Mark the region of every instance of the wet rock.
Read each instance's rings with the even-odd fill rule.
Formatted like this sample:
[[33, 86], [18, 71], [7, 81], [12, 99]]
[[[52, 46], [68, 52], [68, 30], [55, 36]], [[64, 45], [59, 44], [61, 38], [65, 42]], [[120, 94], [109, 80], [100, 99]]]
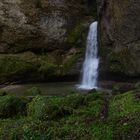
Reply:
[[97, 91], [95, 88], [91, 90], [87, 93], [96, 93]]
[[[84, 28], [82, 24], [81, 16], [87, 17], [87, 23], [90, 21], [92, 14], [87, 14], [86, 10], [85, 10], [88, 6], [84, 1], [83, 4], [81, 0], [75, 1], [72, 0], [68, 2], [65, 0], [44, 0], [38, 1], [30, 0], [32, 1], [22, 0], [6, 1], [2, 0], [0, 3], [0, 29], [1, 33], [0, 42], [0, 52], [5, 53], [18, 52], [30, 50], [36, 51], [37, 50], [41, 51], [42, 49], [49, 50], [53, 50], [58, 48], [62, 48], [62, 50], [66, 48], [79, 39]], [[70, 37], [71, 35], [75, 35], [75, 37]], [[75, 32], [75, 34], [71, 32]]]
[[98, 4], [99, 24], [99, 40], [101, 61], [100, 62], [100, 68], [101, 76], [106, 75], [112, 77], [112, 75], [116, 75], [116, 80], [119, 75], [120, 79], [121, 79], [129, 77], [138, 77], [140, 74], [140, 59], [139, 61], [140, 53], [140, 36], [139, 32], [140, 28], [140, 20], [139, 16], [140, 10], [140, 1], [138, 0], [132, 1], [134, 0], [115, 1], [117, 0], [98, 0]]
[[[96, 11], [96, 2], [93, 0], [86, 1], [80, 0], [75, 1], [73, 0], [68, 1], [66, 0], [14, 0], [10, 1], [6, 0], [1, 0], [0, 3], [0, 56], [3, 54], [7, 56], [10, 55], [10, 60], [12, 55], [16, 55], [20, 56], [15, 59], [17, 62], [19, 57], [22, 57], [21, 53], [28, 52], [34, 53], [36, 55], [45, 56], [51, 56], [51, 65], [49, 67], [53, 68], [53, 72], [57, 75], [68, 75], [79, 74], [81, 63], [79, 56], [83, 58], [83, 52], [85, 45], [86, 37], [88, 29], [89, 24], [95, 19]], [[41, 77], [41, 79], [46, 79], [49, 77], [48, 73], [48, 63], [43, 62], [39, 63], [39, 68], [37, 69], [38, 65], [38, 61], [31, 64], [30, 61], [24, 68], [25, 60], [20, 63], [23, 69], [29, 69], [23, 72], [18, 70], [18, 72], [13, 71], [11, 65], [15, 66], [16, 62], [13, 63], [12, 58], [10, 65], [8, 61], [8, 66], [4, 63], [0, 65], [0, 69], [5, 69], [5, 66], [12, 75], [8, 74], [8, 77], [1, 72], [2, 74], [0, 81], [9, 81], [9, 77], [16, 80], [21, 78], [21, 74], [24, 78], [26, 72], [27, 77], [30, 77], [30, 71], [37, 71], [34, 75], [36, 78], [36, 80]], [[60, 72], [55, 73], [56, 65], [59, 71]], [[0, 63], [6, 61], [3, 61], [3, 55], [2, 58], [0, 57]], [[33, 66], [32, 68], [28, 67], [28, 64]], [[74, 57], [78, 54], [78, 59]], [[46, 73], [47, 74], [40, 75], [40, 73]], [[76, 50], [74, 52], [71, 50]], [[50, 61], [48, 58], [47, 61]]]

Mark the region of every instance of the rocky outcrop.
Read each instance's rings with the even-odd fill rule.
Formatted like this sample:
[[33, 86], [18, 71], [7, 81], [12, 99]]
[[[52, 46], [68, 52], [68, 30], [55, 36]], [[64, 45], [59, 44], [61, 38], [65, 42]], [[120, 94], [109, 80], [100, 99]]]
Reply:
[[102, 77], [105, 75], [112, 76], [120, 77], [122, 80], [122, 76], [126, 77], [139, 77], [140, 75], [140, 33], [139, 35], [140, 28], [140, 15], [139, 17], [140, 9], [140, 1], [138, 0], [97, 0], [98, 2], [99, 25], [99, 36], [100, 54], [101, 58], [100, 71]]
[[[83, 51], [85, 46], [86, 35], [89, 24], [93, 21], [96, 14], [96, 4], [95, 0], [59, 0], [10, 0], [1, 0], [0, 3], [0, 82], [10, 80], [16, 79], [20, 79], [25, 76], [29, 78], [31, 74], [35, 77], [44, 77], [41, 79], [47, 79], [50, 75], [50, 73], [57, 76], [70, 74], [71, 75], [79, 73], [79, 58], [83, 55]], [[34, 61], [34, 63], [31, 58], [27, 58], [31, 55]]]

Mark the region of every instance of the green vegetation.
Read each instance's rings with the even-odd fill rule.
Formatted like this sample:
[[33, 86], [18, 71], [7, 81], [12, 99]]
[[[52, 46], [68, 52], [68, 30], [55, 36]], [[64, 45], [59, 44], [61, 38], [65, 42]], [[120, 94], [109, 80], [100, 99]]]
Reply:
[[83, 55], [83, 50], [80, 50], [82, 51], [78, 53], [80, 54], [75, 54], [68, 57], [70, 58], [68, 58], [63, 61], [62, 70], [61, 70], [63, 74], [64, 75], [68, 74], [68, 72], [69, 74], [72, 67], [77, 61], [80, 57], [81, 59]]
[[57, 74], [58, 68], [57, 64], [55, 62], [55, 58], [54, 60], [53, 56], [50, 56], [46, 54], [45, 56], [45, 54], [39, 57], [40, 62], [39, 60], [40, 64], [40, 66], [38, 70], [39, 72], [43, 74], [43, 75], [48, 77], [53, 76]]
[[13, 117], [20, 114], [26, 114], [26, 106], [28, 102], [28, 100], [26, 99], [13, 96], [5, 95], [7, 96], [0, 97], [0, 118], [8, 118]]
[[140, 137], [140, 119], [139, 121], [140, 113], [140, 98], [139, 90], [132, 91], [122, 94], [111, 94], [99, 92], [90, 93], [86, 94], [81, 94], [75, 93], [71, 95], [64, 97], [50, 97], [36, 96], [31, 100], [26, 99], [7, 95], [0, 97], [0, 139], [5, 140], [42, 140], [114, 140], [138, 140]]
[[12, 81], [13, 79], [17, 79], [17, 74], [19, 78], [23, 77], [28, 75], [26, 74], [33, 73], [38, 70], [37, 69], [39, 65], [37, 58], [33, 53], [29, 52], [24, 52], [26, 53], [16, 54], [1, 54], [0, 57], [0, 78], [1, 76], [0, 82], [6, 82], [8, 78], [9, 80], [7, 81]]
[[79, 38], [80, 40], [81, 35], [83, 31], [83, 28], [81, 23], [77, 23], [73, 28], [74, 29], [70, 29], [72, 30], [68, 33], [67, 41], [68, 43], [72, 43], [72, 44], [76, 43]]
[[135, 58], [133, 54], [132, 56], [131, 50], [128, 48], [123, 48], [125, 49], [121, 49], [120, 51], [113, 52], [108, 55], [109, 67], [112, 72], [124, 73], [128, 75], [132, 75], [137, 72], [137, 67], [138, 67], [136, 58]]
[[7, 95], [7, 91], [0, 89], [0, 96], [4, 96]]
[[28, 58], [25, 59], [25, 58], [20, 57], [16, 55], [1, 55], [0, 58], [0, 76], [11, 76], [15, 74], [17, 74], [21, 75], [21, 74], [36, 70], [37, 66], [38, 65], [34, 65], [33, 62], [28, 62]]
[[36, 87], [33, 87], [29, 89], [23, 94], [25, 95], [29, 95], [34, 96], [41, 95], [41, 91], [40, 88]]
[[22, 78], [27, 79], [28, 81], [29, 77], [31, 79], [36, 76], [38, 79], [38, 77], [44, 79], [64, 76], [65, 75], [69, 75], [72, 68], [77, 61], [83, 54], [83, 49], [79, 50], [73, 54], [68, 55], [64, 56], [59, 54], [59, 52], [57, 52], [53, 54], [49, 54], [35, 55], [35, 54], [31, 52], [27, 52], [19, 54], [4, 54], [0, 56], [0, 81], [1, 83], [5, 83], [7, 80], [10, 81], [16, 81], [20, 79], [22, 82]]

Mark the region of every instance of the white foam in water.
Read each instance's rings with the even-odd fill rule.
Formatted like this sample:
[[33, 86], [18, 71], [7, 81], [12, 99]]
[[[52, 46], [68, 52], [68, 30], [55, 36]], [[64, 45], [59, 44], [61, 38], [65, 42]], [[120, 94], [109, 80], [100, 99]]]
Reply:
[[88, 90], [92, 89], [97, 88], [98, 69], [99, 61], [98, 54], [97, 37], [97, 28], [98, 22], [93, 22], [90, 26], [90, 27], [87, 39], [86, 53], [85, 58], [82, 69], [82, 80], [80, 84], [79, 86], [78, 84], [78, 88]]

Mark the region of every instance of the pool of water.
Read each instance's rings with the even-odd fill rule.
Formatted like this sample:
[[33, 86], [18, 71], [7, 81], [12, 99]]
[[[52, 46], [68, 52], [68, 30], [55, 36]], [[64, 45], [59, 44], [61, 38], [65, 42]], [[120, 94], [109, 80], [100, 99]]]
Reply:
[[76, 86], [76, 83], [70, 82], [60, 82], [56, 83], [43, 83], [33, 84], [29, 84], [13, 85], [9, 85], [2, 88], [4, 90], [9, 92], [14, 95], [23, 96], [33, 96], [31, 95], [27, 95], [26, 92], [29, 89], [33, 87], [38, 87], [41, 91], [42, 94], [40, 95], [62, 95], [60, 96], [65, 95], [63, 96], [70, 94], [77, 92], [78, 92], [78, 90]]
[[[60, 82], [54, 83], [48, 83], [26, 84], [9, 85], [5, 86], [1, 85], [2, 89], [9, 92], [10, 94], [20, 96], [33, 96], [26, 93], [27, 90], [32, 88], [33, 87], [38, 87], [41, 91], [41, 95], [46, 96], [62, 96], [69, 95], [75, 93], [86, 93], [86, 94], [90, 91], [88, 90], [81, 90], [77, 88], [77, 83], [75, 82]], [[120, 91], [123, 92], [125, 92], [134, 89], [134, 83], [120, 83], [112, 81], [100, 81], [99, 84], [99, 88], [95, 90], [109, 92], [111, 92], [111, 91], [115, 85], [119, 86]]]

